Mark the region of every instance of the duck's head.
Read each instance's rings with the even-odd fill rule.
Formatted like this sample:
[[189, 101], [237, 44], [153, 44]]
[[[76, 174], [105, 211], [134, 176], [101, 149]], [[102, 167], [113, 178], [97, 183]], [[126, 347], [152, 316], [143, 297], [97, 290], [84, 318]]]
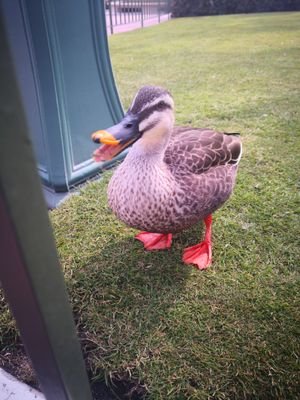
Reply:
[[138, 141], [141, 151], [154, 153], [159, 151], [167, 145], [168, 138], [174, 123], [174, 103], [171, 94], [166, 90], [160, 87], [152, 86], [143, 86], [137, 93], [130, 107], [121, 122], [105, 130], [96, 131], [92, 135], [92, 141], [103, 144], [93, 154], [94, 161], [106, 161], [111, 159], [132, 144]]

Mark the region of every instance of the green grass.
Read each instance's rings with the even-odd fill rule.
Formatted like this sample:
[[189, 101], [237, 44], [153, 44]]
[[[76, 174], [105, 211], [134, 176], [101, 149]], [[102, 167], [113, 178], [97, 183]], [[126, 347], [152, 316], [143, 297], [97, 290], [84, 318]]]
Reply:
[[[300, 205], [297, 184], [300, 168], [300, 68], [300, 13], [278, 13], [272, 14], [222, 16], [173, 20], [155, 27], [110, 37], [111, 56], [121, 96], [126, 108], [139, 87], [144, 84], [157, 84], [167, 87], [174, 96], [177, 109], [177, 123], [241, 132], [244, 146], [244, 152], [234, 195], [228, 203], [214, 215], [214, 263], [206, 272], [200, 272], [181, 263], [183, 247], [197, 243], [202, 229], [200, 225], [177, 236], [171, 251], [146, 253], [133, 238], [135, 231], [118, 222], [107, 207], [106, 186], [111, 173], [106, 173], [101, 182], [92, 182], [58, 209], [50, 213], [64, 273], [88, 365], [97, 380], [105, 379], [110, 385], [123, 384], [140, 398], [181, 400], [190, 399], [299, 399], [299, 288], [300, 247], [299, 242], [299, 217]], [[12, 349], [11, 342], [16, 336], [9, 314], [3, 304], [0, 325], [2, 347]]]

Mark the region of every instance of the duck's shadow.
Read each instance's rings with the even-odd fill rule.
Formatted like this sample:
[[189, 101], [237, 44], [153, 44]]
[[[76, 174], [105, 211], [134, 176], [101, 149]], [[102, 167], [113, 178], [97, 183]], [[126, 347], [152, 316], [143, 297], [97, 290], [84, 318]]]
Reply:
[[185, 282], [193, 267], [185, 265], [181, 260], [184, 238], [178, 237], [175, 238], [171, 249], [156, 251], [144, 251], [143, 244], [131, 237], [127, 237], [123, 239], [116, 239], [107, 244], [99, 251], [98, 255], [92, 256], [87, 262], [88, 268], [93, 267], [93, 274], [85, 278], [94, 281], [95, 273], [98, 273], [98, 280], [101, 287], [105, 289], [104, 293], [113, 292], [118, 298], [117, 304], [121, 307], [124, 301], [133, 310], [139, 311], [147, 299], [147, 307], [151, 309], [154, 298], [156, 303], [153, 312], [156, 313], [169, 306], [173, 303], [174, 298], [181, 293], [185, 286]]
[[[99, 253], [90, 257], [85, 264], [85, 278], [81, 290], [85, 297], [89, 294], [89, 301], [82, 307], [80, 320], [85, 332], [84, 337], [92, 337], [97, 342], [99, 353], [97, 355], [97, 346], [93, 349], [97, 358], [102, 356], [110, 358], [118, 352], [124, 352], [124, 358], [119, 354], [123, 367], [127, 362], [133, 370], [141, 362], [140, 358], [149, 361], [158, 350], [161, 344], [162, 337], [171, 333], [166, 331], [173, 329], [170, 323], [173, 313], [185, 292], [186, 281], [193, 269], [181, 262], [182, 249], [191, 242], [191, 232], [175, 237], [171, 250], [145, 252], [141, 243], [128, 236], [124, 238], [116, 237], [102, 247]], [[93, 365], [93, 359], [89, 360]]]

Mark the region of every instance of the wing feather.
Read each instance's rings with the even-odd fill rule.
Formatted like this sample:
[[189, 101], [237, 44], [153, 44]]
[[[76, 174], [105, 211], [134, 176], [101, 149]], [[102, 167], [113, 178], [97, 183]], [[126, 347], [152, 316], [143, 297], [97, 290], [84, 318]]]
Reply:
[[165, 161], [171, 169], [184, 169], [195, 174], [201, 174], [216, 166], [225, 165], [231, 165], [238, 164], [241, 156], [242, 147], [240, 139], [236, 134], [229, 134], [215, 131], [208, 129], [198, 129], [186, 127], [175, 127], [169, 144], [165, 153]]

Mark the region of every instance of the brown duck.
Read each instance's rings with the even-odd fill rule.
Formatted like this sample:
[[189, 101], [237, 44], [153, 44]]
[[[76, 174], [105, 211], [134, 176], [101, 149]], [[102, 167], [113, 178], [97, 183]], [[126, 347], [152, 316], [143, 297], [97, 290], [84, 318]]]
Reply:
[[163, 88], [151, 86], [145, 86], [138, 91], [128, 111], [120, 123], [105, 130], [95, 132], [92, 136], [94, 142], [104, 144], [92, 154], [97, 162], [111, 159], [132, 144], [125, 159], [113, 174], [108, 187], [109, 204], [116, 216], [129, 226], [142, 230], [136, 238], [144, 243], [145, 250], [154, 250], [170, 248], [172, 240], [172, 234], [186, 229], [203, 219], [206, 226], [204, 241], [183, 251], [183, 261], [188, 264], [194, 264], [200, 269], [208, 268], [212, 260], [212, 246], [211, 239], [212, 213], [224, 204], [232, 192], [242, 151], [239, 135], [216, 132], [212, 130], [187, 127], [174, 127], [174, 104], [171, 94]]

